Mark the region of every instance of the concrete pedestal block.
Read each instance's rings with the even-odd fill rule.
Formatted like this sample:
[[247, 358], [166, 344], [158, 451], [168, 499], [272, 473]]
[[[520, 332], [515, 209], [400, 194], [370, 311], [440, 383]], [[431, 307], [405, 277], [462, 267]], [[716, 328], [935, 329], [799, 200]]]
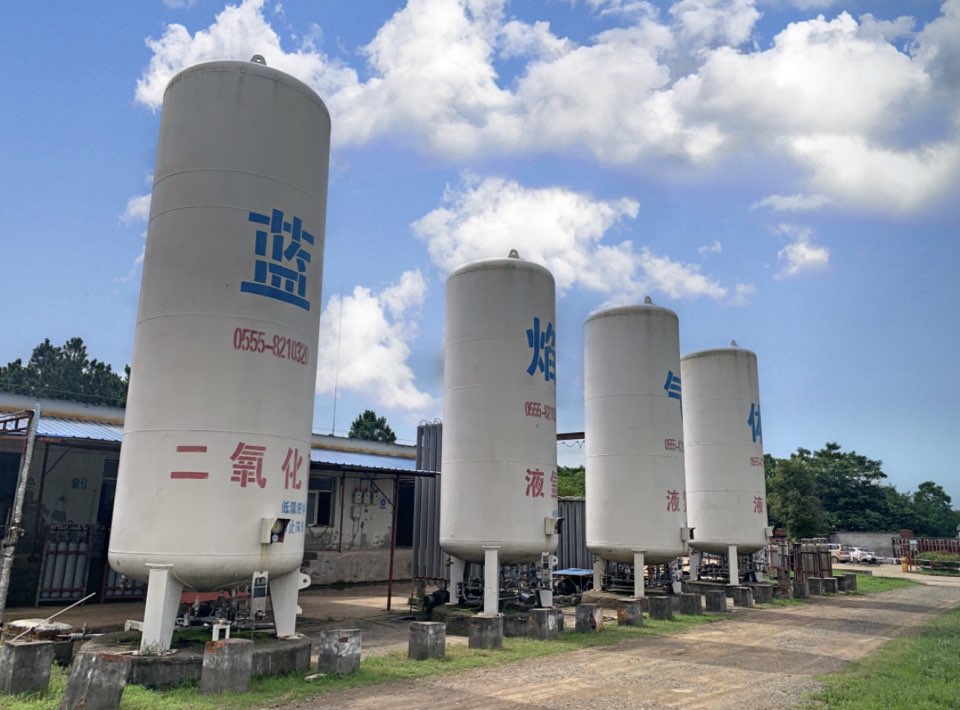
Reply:
[[793, 581], [793, 597], [796, 599], [807, 599], [810, 595], [809, 583], [806, 580], [801, 582], [797, 581]]
[[710, 590], [705, 593], [706, 603], [706, 611], [717, 613], [727, 611], [727, 598], [725, 590]]
[[576, 607], [575, 631], [579, 633], [597, 633], [603, 630], [603, 619], [601, 606], [597, 604], [581, 604]]
[[[358, 629], [337, 629], [322, 631], [317, 640], [318, 662], [318, 672], [340, 675], [354, 673], [359, 670], [362, 645], [362, 631]], [[438, 623], [443, 627], [443, 622], [430, 622]]]
[[35, 693], [45, 691], [49, 684], [50, 674], [54, 656], [54, 645], [47, 641], [8, 641], [0, 647], [0, 695], [14, 695], [24, 693]]
[[470, 623], [469, 648], [490, 649], [499, 649], [503, 647], [504, 629], [504, 619], [502, 615], [491, 616], [479, 615], [473, 618]]
[[857, 591], [857, 575], [854, 573], [847, 573], [843, 575], [845, 581], [844, 586], [844, 590], [847, 592], [853, 592]]
[[529, 619], [527, 613], [508, 613], [502, 615], [503, 621], [503, 631], [505, 637], [527, 637], [529, 634]]
[[837, 579], [831, 576], [822, 579], [823, 593], [826, 594], [836, 594], [838, 591], [838, 586]]
[[735, 606], [739, 608], [752, 608], [754, 604], [753, 590], [748, 587], [732, 587], [732, 596]]
[[246, 692], [249, 688], [252, 673], [253, 641], [246, 639], [225, 639], [206, 643], [203, 659], [200, 687], [201, 694], [240, 693]]
[[541, 640], [552, 640], [558, 638], [559, 634], [559, 625], [557, 619], [557, 615], [553, 609], [534, 609], [530, 611], [529, 620], [529, 637]]
[[639, 600], [625, 601], [617, 611], [617, 617], [618, 625], [623, 626], [643, 626], [644, 612], [646, 605], [645, 600]]
[[414, 660], [424, 660], [432, 658], [445, 658], [445, 645], [446, 629], [445, 624], [438, 622], [411, 622], [410, 627], [408, 647], [408, 658]]
[[688, 615], [699, 615], [703, 613], [701, 597], [700, 593], [683, 593], [679, 595], [680, 603], [680, 613]]
[[129, 657], [113, 654], [101, 653], [99, 654], [80, 654], [75, 658], [67, 684], [59, 706], [61, 710], [113, 710], [119, 707], [129, 671]]
[[807, 581], [810, 596], [818, 596], [823, 594], [823, 579], [821, 578], [810, 577]]
[[654, 620], [669, 620], [673, 619], [673, 602], [671, 598], [667, 596], [652, 596], [648, 598], [649, 600], [649, 610], [650, 618]]
[[564, 628], [564, 614], [562, 609], [556, 608], [553, 609], [556, 619], [558, 634], [563, 632]]
[[773, 585], [761, 585], [753, 586], [754, 599], [755, 603], [769, 604], [773, 602]]

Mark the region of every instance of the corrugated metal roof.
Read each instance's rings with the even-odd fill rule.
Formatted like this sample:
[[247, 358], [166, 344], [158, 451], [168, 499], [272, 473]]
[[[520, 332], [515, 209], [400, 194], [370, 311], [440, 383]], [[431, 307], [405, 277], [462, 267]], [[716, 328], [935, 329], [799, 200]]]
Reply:
[[73, 420], [40, 415], [38, 427], [38, 435], [47, 437], [95, 440], [120, 443], [122, 439], [123, 426], [113, 425], [94, 422]]
[[415, 459], [400, 457], [384, 456], [327, 449], [319, 449], [313, 448], [311, 452], [311, 462], [333, 464], [359, 466], [367, 468], [399, 469], [412, 471], [416, 470], [416, 463]]
[[[86, 421], [74, 420], [55, 417], [40, 416], [37, 435], [45, 437], [93, 440], [117, 443], [122, 442], [123, 426]], [[416, 459], [341, 451], [337, 450], [312, 448], [311, 453], [311, 462], [385, 469], [416, 470]]]

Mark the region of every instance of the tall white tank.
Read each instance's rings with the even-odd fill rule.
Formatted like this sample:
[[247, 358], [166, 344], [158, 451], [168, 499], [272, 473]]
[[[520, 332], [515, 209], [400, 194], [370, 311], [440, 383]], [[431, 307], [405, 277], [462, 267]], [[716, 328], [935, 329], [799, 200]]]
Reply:
[[170, 565], [173, 578], [188, 589], [213, 589], [249, 581], [254, 570], [274, 576], [299, 570], [303, 552], [319, 322], [330, 128], [329, 113], [320, 98], [304, 83], [261, 63], [224, 61], [200, 64], [184, 70], [171, 80], [164, 97], [109, 556], [113, 569], [137, 579], [148, 579], [148, 564]]
[[684, 473], [684, 454], [678, 317], [672, 310], [650, 304], [606, 309], [590, 315], [585, 324], [584, 389], [586, 452], [586, 540], [589, 551], [608, 561], [634, 562], [634, 551], [643, 551], [645, 564], [669, 562], [685, 553], [686, 504]]
[[556, 465], [556, 349], [555, 282], [546, 268], [517, 258], [509, 258], [481, 260], [458, 268], [447, 278], [446, 290], [440, 544], [447, 553], [467, 561], [484, 562], [484, 547], [499, 547], [499, 562], [510, 563], [538, 560], [542, 552], [553, 552], [558, 536], [546, 533], [546, 520], [558, 517]]
[[756, 552], [767, 543], [767, 520], [757, 359], [753, 352], [736, 346], [693, 353], [682, 357], [681, 366], [688, 513], [689, 524], [695, 528], [693, 546], [699, 551], [726, 554], [730, 545], [735, 545], [739, 553]]

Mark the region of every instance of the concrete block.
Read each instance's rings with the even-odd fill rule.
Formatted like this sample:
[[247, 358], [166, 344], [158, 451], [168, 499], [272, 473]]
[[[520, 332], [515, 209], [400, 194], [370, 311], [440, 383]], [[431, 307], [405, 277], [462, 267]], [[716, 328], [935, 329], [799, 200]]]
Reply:
[[732, 587], [732, 596], [735, 607], [740, 608], [752, 608], [754, 604], [753, 590], [748, 587]]
[[575, 631], [579, 633], [597, 633], [603, 630], [603, 619], [601, 606], [597, 604], [581, 604], [576, 607], [575, 627]]
[[823, 594], [835, 594], [838, 592], [838, 588], [837, 579], [833, 576], [829, 577], [822, 578]]
[[801, 582], [797, 581], [793, 581], [793, 598], [798, 599], [807, 599], [810, 595], [809, 584], [806, 580]]
[[[529, 622], [528, 613], [508, 613], [502, 615], [503, 621], [503, 631], [505, 637], [525, 637], [529, 635]], [[448, 627], [448, 634], [450, 633]]]
[[[359, 670], [362, 645], [362, 631], [358, 629], [334, 629], [322, 631], [317, 639], [318, 664], [317, 668], [318, 672], [340, 675], [354, 673]], [[443, 626], [443, 622], [419, 622], [423, 623], [435, 623]]]
[[289, 637], [284, 639], [278, 639], [273, 643], [266, 644], [259, 642], [255, 644], [252, 663], [252, 677], [277, 676], [299, 671], [306, 671], [310, 669], [312, 642], [306, 638], [295, 638]]
[[113, 710], [119, 707], [129, 671], [129, 660], [127, 656], [104, 653], [97, 654], [80, 654], [75, 658], [67, 684], [60, 703], [60, 710]]
[[671, 598], [667, 596], [652, 596], [648, 598], [650, 619], [655, 620], [669, 620], [673, 619], [673, 602]]
[[680, 603], [680, 613], [688, 615], [699, 615], [703, 613], [701, 597], [700, 593], [683, 593], [679, 595]]
[[625, 601], [617, 610], [617, 617], [618, 625], [623, 626], [643, 626], [644, 612], [646, 606], [645, 599], [635, 600]]
[[45, 691], [49, 684], [50, 674], [54, 656], [54, 645], [48, 641], [6, 641], [0, 648], [0, 695], [13, 695], [25, 693], [35, 693]]
[[490, 649], [499, 649], [503, 647], [504, 629], [504, 617], [499, 614], [495, 616], [477, 615], [471, 620], [469, 641], [468, 642], [469, 648]]
[[556, 639], [559, 635], [559, 627], [557, 619], [557, 615], [553, 609], [532, 609], [529, 615], [529, 637], [541, 640], [551, 640]]
[[556, 618], [557, 626], [558, 633], [562, 633], [564, 629], [564, 614], [562, 609], [556, 608], [553, 610]]
[[768, 604], [773, 602], [773, 593], [774, 589], [772, 585], [758, 584], [753, 587], [754, 599], [755, 603], [762, 604]]
[[246, 692], [249, 688], [252, 671], [253, 641], [246, 639], [222, 639], [220, 640], [207, 642], [203, 658], [200, 688], [201, 694], [239, 693]]
[[810, 577], [807, 581], [808, 585], [809, 593], [812, 596], [818, 596], [824, 594], [823, 585], [823, 579], [821, 578]]
[[408, 658], [414, 660], [424, 660], [432, 658], [445, 658], [445, 648], [446, 626], [441, 622], [411, 622], [410, 627], [408, 647]]
[[725, 590], [710, 590], [705, 593], [706, 603], [706, 611], [715, 613], [726, 612], [727, 610], [727, 598]]
[[857, 575], [854, 573], [847, 573], [843, 575], [845, 582], [844, 587], [844, 591], [849, 592], [853, 592], [857, 591]]

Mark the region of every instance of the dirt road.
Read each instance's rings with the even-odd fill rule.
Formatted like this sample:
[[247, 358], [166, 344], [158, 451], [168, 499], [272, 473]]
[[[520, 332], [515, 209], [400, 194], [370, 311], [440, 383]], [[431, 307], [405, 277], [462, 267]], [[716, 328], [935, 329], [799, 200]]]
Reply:
[[646, 637], [609, 647], [593, 649], [465, 673], [340, 692], [293, 706], [299, 710], [324, 707], [351, 708], [615, 708], [676, 708], [760, 710], [792, 708], [817, 686], [814, 676], [843, 668], [846, 663], [871, 653], [892, 637], [912, 633], [934, 616], [960, 604], [960, 587], [918, 586], [870, 596], [819, 598], [804, 606], [738, 610], [723, 622], [702, 626], [676, 636]]

